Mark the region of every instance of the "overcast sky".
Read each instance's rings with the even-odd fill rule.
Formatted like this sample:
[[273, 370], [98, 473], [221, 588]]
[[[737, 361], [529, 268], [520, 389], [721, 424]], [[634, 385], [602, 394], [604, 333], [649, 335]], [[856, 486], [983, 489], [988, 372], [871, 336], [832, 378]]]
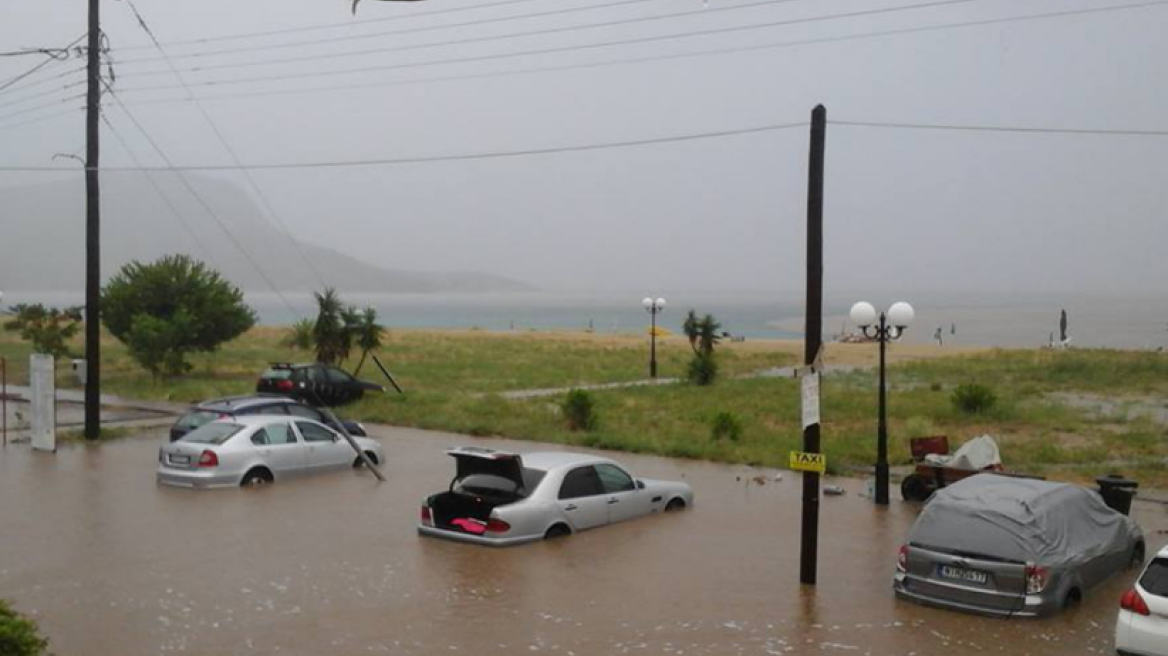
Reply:
[[[255, 164], [423, 157], [552, 148], [807, 122], [811, 108], [822, 101], [835, 120], [1113, 130], [1168, 130], [1168, 86], [1163, 85], [1168, 4], [1138, 9], [640, 62], [627, 60], [1126, 4], [1136, 0], [974, 0], [945, 4], [923, 0], [639, 0], [438, 0], [404, 3], [363, 0], [354, 19], [346, 0], [135, 0], [137, 6], [180, 70], [185, 78], [243, 162]], [[256, 171], [253, 177], [295, 236], [376, 263], [424, 271], [479, 270], [564, 290], [747, 289], [796, 294], [803, 285], [808, 129], [802, 128], [638, 147], [509, 158], [353, 168]], [[1168, 137], [919, 130], [830, 125], [825, 209], [828, 289], [1158, 294], [1168, 291], [1165, 171]], [[178, 84], [164, 61], [132, 62], [159, 57], [125, 1], [102, 2], [120, 97], [175, 165], [227, 165], [232, 161], [192, 102], [151, 102], [186, 98], [184, 89], [134, 90]], [[42, 119], [82, 103], [58, 100], [83, 91], [80, 58], [52, 65], [0, 94], [0, 166], [69, 165], [51, 155], [82, 150], [83, 113]], [[85, 4], [76, 0], [7, 1], [0, 27], [0, 50], [64, 45], [86, 30]], [[504, 58], [497, 55], [811, 18], [918, 4], [937, 6], [637, 43]], [[107, 96], [107, 116], [145, 164], [163, 163], [130, 120]], [[0, 57], [0, 85], [40, 61], [36, 57]], [[104, 129], [103, 166], [131, 166], [124, 148]], [[188, 44], [178, 42], [332, 24], [343, 27]], [[0, 186], [45, 179], [41, 174], [0, 172]], [[188, 57], [195, 53], [291, 43], [297, 47]], [[675, 16], [573, 31], [560, 28], [653, 16]], [[561, 70], [440, 81], [435, 79], [554, 67]], [[524, 19], [518, 16], [590, 5], [590, 10]], [[484, 41], [484, 37], [542, 30], [547, 34]], [[393, 48], [398, 50], [335, 58], [329, 54]], [[567, 65], [617, 61], [624, 63], [564, 70]], [[249, 62], [290, 58], [304, 61], [248, 66]], [[459, 27], [442, 26], [504, 17], [516, 18]], [[492, 58], [431, 66], [424, 61]], [[241, 173], [218, 174], [247, 188]], [[280, 76], [286, 79], [230, 83], [244, 78]], [[319, 44], [301, 42], [371, 35]], [[305, 93], [254, 95], [298, 89]]]

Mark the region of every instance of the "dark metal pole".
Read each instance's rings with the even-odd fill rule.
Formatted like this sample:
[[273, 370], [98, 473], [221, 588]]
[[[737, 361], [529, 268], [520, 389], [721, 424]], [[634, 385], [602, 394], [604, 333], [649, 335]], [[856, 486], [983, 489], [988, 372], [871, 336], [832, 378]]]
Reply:
[[655, 379], [657, 376], [657, 365], [655, 344], [656, 338], [656, 319], [657, 309], [656, 305], [653, 305], [650, 310], [651, 316], [651, 348], [650, 371], [651, 378]]
[[[805, 336], [805, 365], [809, 367], [816, 362], [821, 346], [823, 252], [823, 198], [826, 121], [826, 109], [822, 104], [813, 109], [811, 120], [807, 224], [807, 273]], [[819, 474], [812, 472], [803, 472], [803, 483], [800, 573], [801, 584], [816, 584], [819, 511]], [[803, 428], [803, 451], [809, 453], [820, 453], [820, 425], [817, 423]], [[807, 371], [803, 375], [819, 375]]]
[[87, 138], [86, 177], [86, 248], [85, 317], [86, 326], [85, 345], [86, 378], [85, 385], [85, 438], [93, 441], [99, 437], [100, 423], [100, 227], [99, 152], [99, 123], [101, 43], [99, 0], [89, 0], [88, 76], [86, 130]]
[[885, 314], [881, 312], [878, 332], [879, 352], [878, 452], [876, 468], [875, 502], [880, 505], [889, 505], [889, 467], [887, 457], [886, 387], [886, 377], [885, 362], [886, 344], [890, 336]]
[[3, 446], [7, 447], [7, 366], [6, 358], [0, 357], [0, 420], [2, 427], [0, 431], [3, 435]]

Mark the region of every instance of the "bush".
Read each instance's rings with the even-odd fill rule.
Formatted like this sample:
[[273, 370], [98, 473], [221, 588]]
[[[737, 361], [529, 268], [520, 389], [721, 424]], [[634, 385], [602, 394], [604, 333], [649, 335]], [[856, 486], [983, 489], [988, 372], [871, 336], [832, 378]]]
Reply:
[[586, 391], [575, 389], [568, 392], [560, 407], [570, 430], [577, 431], [589, 431], [595, 428], [597, 421], [593, 399]]
[[734, 442], [738, 441], [742, 433], [742, 427], [740, 422], [732, 413], [723, 411], [718, 413], [713, 419], [711, 429], [711, 437], [716, 441], [727, 439]]
[[19, 304], [10, 308], [15, 317], [5, 325], [6, 330], [20, 332], [20, 338], [31, 342], [35, 352], [52, 355], [57, 358], [68, 357], [69, 351], [66, 342], [77, 334], [82, 319], [80, 306], [63, 309], [48, 308], [40, 304], [29, 305]]
[[995, 394], [988, 386], [970, 383], [957, 386], [951, 396], [951, 401], [958, 410], [966, 414], [982, 414], [991, 410], [998, 400]]
[[185, 255], [170, 255], [147, 265], [136, 261], [126, 265], [111, 279], [102, 292], [102, 320], [111, 333], [130, 348], [131, 354], [144, 367], [156, 375], [181, 373], [189, 368], [184, 358], [190, 352], [210, 352], [245, 332], [255, 324], [255, 314], [243, 301], [243, 292], [202, 263]]
[[689, 365], [687, 375], [688, 380], [695, 385], [704, 386], [712, 384], [716, 378], [718, 369], [714, 354], [710, 353], [699, 353], [694, 356]]
[[314, 332], [315, 322], [310, 319], [301, 319], [296, 321], [289, 327], [288, 332], [281, 343], [286, 347], [305, 351], [312, 350], [314, 346]]
[[0, 654], [7, 656], [38, 656], [47, 655], [48, 640], [40, 636], [36, 623], [23, 617], [17, 613], [4, 601], [0, 599]]

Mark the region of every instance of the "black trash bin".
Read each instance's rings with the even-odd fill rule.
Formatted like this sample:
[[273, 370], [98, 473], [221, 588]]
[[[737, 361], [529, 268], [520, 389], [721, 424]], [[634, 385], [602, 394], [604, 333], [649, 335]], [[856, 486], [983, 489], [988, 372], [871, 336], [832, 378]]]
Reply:
[[1096, 479], [1101, 497], [1107, 506], [1125, 515], [1129, 515], [1132, 501], [1139, 483], [1115, 474], [1111, 474]]

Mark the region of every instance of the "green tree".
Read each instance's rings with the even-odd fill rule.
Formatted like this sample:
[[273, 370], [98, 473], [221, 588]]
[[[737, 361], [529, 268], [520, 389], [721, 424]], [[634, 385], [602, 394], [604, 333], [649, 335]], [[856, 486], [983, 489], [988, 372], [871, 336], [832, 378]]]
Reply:
[[319, 292], [313, 292], [318, 306], [318, 314], [314, 326], [313, 335], [316, 348], [316, 356], [318, 363], [335, 364], [342, 360], [347, 354], [346, 342], [350, 339], [345, 328], [343, 315], [345, 308], [335, 288], [329, 287]]
[[217, 272], [189, 256], [180, 254], [167, 256], [147, 265], [134, 261], [124, 266], [102, 290], [102, 321], [110, 332], [129, 347], [131, 355], [145, 368], [157, 376], [181, 374], [190, 368], [184, 357], [193, 352], [212, 352], [224, 343], [241, 335], [255, 325], [256, 315], [244, 302], [242, 292]]
[[359, 319], [354, 329], [355, 344], [362, 350], [361, 358], [353, 375], [359, 374], [368, 354], [382, 346], [382, 339], [385, 331], [384, 327], [377, 323], [377, 310], [372, 307], [368, 307], [360, 314]]
[[41, 636], [36, 623], [23, 617], [12, 609], [7, 602], [0, 600], [0, 654], [7, 656], [40, 656], [48, 654], [48, 640]]
[[714, 349], [721, 339], [720, 331], [722, 326], [712, 315], [707, 314], [699, 321], [692, 309], [683, 328], [685, 330], [695, 354], [688, 368], [688, 379], [694, 384], [703, 386], [712, 384], [716, 378], [718, 369]]
[[59, 358], [68, 356], [69, 352], [66, 342], [77, 334], [82, 318], [80, 307], [72, 307], [63, 309], [49, 308], [41, 304], [18, 304], [9, 309], [16, 316], [4, 326], [10, 331], [19, 332], [22, 339], [32, 342], [35, 352], [49, 354]]

